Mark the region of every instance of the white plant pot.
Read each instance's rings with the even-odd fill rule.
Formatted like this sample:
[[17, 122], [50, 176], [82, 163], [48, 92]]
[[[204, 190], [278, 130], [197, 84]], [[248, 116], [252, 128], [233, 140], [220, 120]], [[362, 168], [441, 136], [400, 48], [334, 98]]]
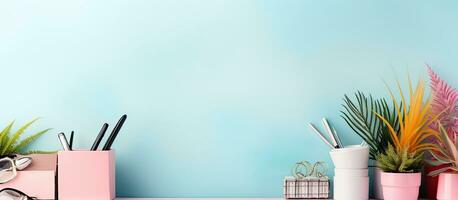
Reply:
[[341, 177], [335, 176], [334, 179], [334, 199], [337, 200], [368, 200], [369, 198], [369, 177]]
[[335, 176], [340, 177], [368, 177], [368, 169], [345, 169], [335, 168]]
[[335, 167], [335, 168], [346, 169], [368, 169], [369, 149], [368, 147], [364, 147], [357, 145], [351, 145], [353, 146], [348, 146], [344, 148], [334, 149], [330, 151], [330, 155]]

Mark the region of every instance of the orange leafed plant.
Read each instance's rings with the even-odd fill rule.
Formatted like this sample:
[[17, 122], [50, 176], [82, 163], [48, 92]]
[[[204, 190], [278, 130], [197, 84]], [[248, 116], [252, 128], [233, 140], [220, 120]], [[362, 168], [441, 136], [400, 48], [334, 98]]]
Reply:
[[436, 117], [431, 116], [431, 100], [428, 96], [425, 101], [425, 82], [421, 79], [419, 80], [414, 91], [410, 77], [409, 80], [409, 95], [410, 99], [407, 101], [398, 80], [397, 85], [401, 98], [401, 104], [406, 106], [401, 106], [396, 100], [392, 91], [388, 89], [395, 106], [399, 120], [400, 126], [399, 132], [396, 132], [394, 128], [388, 123], [387, 119], [383, 118], [380, 114], [376, 113], [379, 118], [387, 125], [390, 131], [393, 144], [397, 153], [400, 154], [405, 151], [409, 154], [421, 154], [427, 150], [434, 150], [438, 148], [434, 145], [425, 141], [425, 140], [431, 137], [437, 138], [439, 134], [436, 130], [430, 128], [430, 124], [433, 123]]

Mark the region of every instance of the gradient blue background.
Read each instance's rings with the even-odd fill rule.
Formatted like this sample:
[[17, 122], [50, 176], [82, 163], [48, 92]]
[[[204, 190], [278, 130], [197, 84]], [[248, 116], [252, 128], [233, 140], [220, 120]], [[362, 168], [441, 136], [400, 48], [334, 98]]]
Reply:
[[76, 147], [89, 148], [103, 121], [113, 125], [121, 114], [127, 113], [129, 117], [114, 146], [117, 152], [117, 192], [119, 196], [148, 197], [277, 197], [282, 195], [282, 180], [298, 160], [325, 161], [331, 165], [327, 147], [305, 127], [306, 121], [318, 122], [323, 115], [334, 121], [346, 144], [361, 142], [345, 125], [339, 116], [343, 95], [359, 89], [377, 95], [386, 96], [383, 80], [393, 83], [396, 75], [404, 79], [408, 69], [414, 78], [419, 75], [426, 77], [424, 63], [432, 64], [442, 77], [454, 85], [458, 85], [458, 25], [458, 3], [451, 1], [271, 1], [222, 0], [180, 1], [119, 0], [79, 1], [39, 0], [35, 1], [16, 0], [0, 2], [0, 69], [1, 79], [0, 121], [3, 125], [14, 119], [20, 124], [40, 115], [43, 119], [30, 130], [52, 127], [54, 131], [39, 140], [34, 147], [42, 149], [60, 149], [56, 134], [61, 131], [76, 131]]

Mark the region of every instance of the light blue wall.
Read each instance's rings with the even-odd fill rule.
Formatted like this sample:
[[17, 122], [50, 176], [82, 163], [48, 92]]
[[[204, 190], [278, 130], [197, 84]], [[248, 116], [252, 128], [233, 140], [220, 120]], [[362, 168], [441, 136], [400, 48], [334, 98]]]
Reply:
[[117, 152], [117, 192], [121, 196], [156, 197], [229, 197], [282, 196], [282, 178], [289, 174], [291, 166], [298, 160], [324, 160], [330, 164], [327, 147], [304, 126], [309, 121], [316, 122], [325, 115], [336, 123], [347, 144], [358, 142], [339, 117], [343, 95], [360, 89], [378, 95], [386, 95], [382, 80], [393, 82], [395, 75], [403, 77], [408, 69], [413, 76], [421, 74], [425, 77], [424, 63], [431, 63], [443, 77], [458, 87], [458, 3], [450, 1], [288, 1], [205, 0], [199, 1], [184, 0], [180, 1], [119, 0], [78, 1], [44, 0], [34, 1], [17, 0], [0, 2], [0, 69], [1, 79], [0, 121], [3, 125], [15, 118], [20, 124], [36, 116], [44, 117], [32, 130], [53, 127], [53, 132], [41, 139], [35, 147], [43, 149], [60, 149], [56, 135], [60, 131], [76, 130], [76, 147], [89, 148], [103, 121], [113, 125], [121, 114], [127, 113], [129, 117], [114, 147]]

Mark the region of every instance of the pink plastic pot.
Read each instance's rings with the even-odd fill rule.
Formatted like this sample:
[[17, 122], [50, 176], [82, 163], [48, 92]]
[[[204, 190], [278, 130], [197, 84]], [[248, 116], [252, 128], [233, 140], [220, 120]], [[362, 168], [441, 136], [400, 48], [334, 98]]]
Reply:
[[441, 173], [439, 176], [438, 188], [437, 193], [437, 199], [440, 200], [456, 200], [458, 197], [458, 173]]
[[[439, 176], [430, 176], [426, 175], [433, 171], [446, 167], [450, 166], [448, 165], [441, 165], [437, 166], [425, 166], [425, 172], [424, 170], [425, 177], [424, 175], [425, 180], [424, 185], [425, 183], [425, 197], [428, 199], [435, 199], [437, 195], [438, 184]], [[445, 171], [448, 172], [453, 172], [451, 171]]]
[[381, 182], [383, 189], [383, 196], [385, 200], [417, 200], [419, 195], [419, 188], [421, 184], [421, 173], [390, 173], [382, 172], [381, 177]]

